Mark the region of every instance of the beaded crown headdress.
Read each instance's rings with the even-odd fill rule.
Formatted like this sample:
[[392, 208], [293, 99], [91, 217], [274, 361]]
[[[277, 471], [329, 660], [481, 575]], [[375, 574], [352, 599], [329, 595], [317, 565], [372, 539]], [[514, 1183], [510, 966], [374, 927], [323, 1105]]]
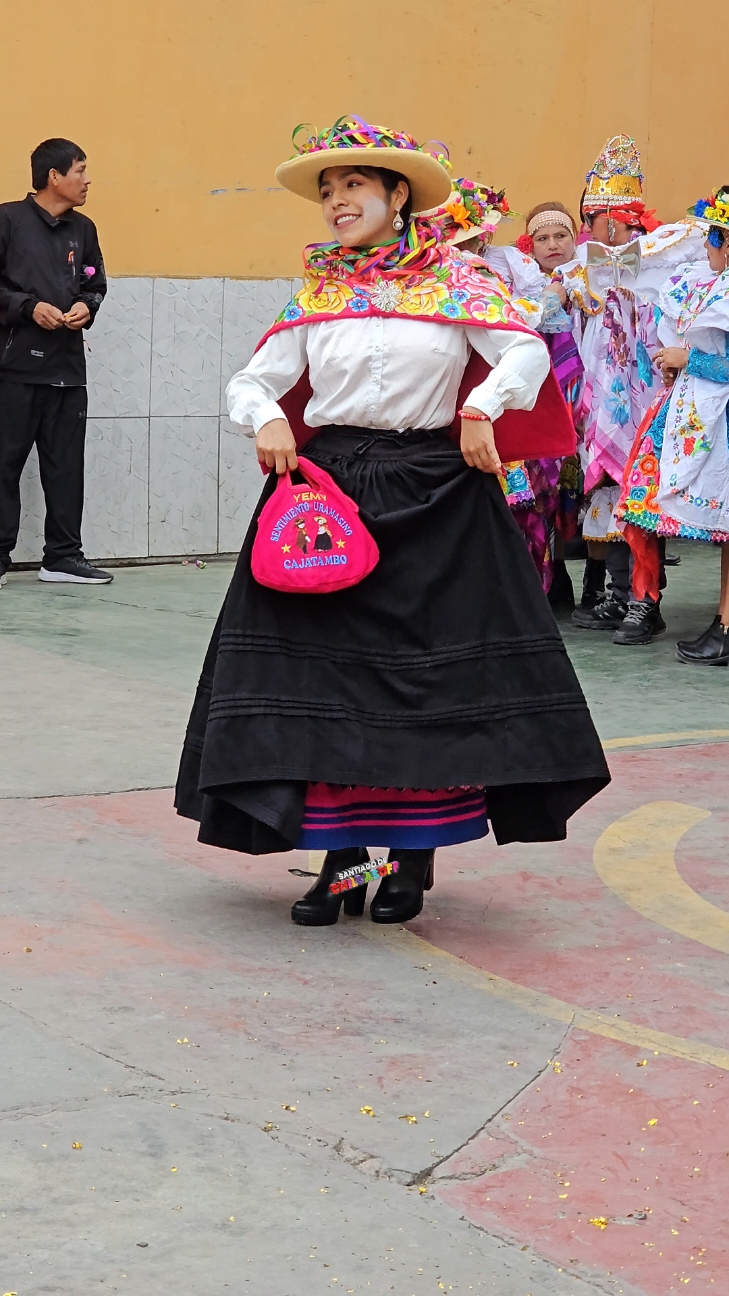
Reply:
[[587, 212], [622, 207], [629, 203], [641, 200], [643, 176], [640, 167], [640, 154], [632, 137], [621, 134], [610, 138], [601, 151], [593, 166], [586, 176], [586, 189], [583, 201], [583, 210]]

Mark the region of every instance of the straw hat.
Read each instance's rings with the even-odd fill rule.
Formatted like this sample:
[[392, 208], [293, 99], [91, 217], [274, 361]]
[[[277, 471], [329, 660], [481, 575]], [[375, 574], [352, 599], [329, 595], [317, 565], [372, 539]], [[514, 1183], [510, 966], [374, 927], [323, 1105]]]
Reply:
[[510, 219], [510, 209], [503, 190], [498, 192], [465, 177], [452, 181], [452, 190], [446, 203], [428, 215], [440, 226], [448, 242], [456, 245], [477, 236], [483, 239], [491, 237], [501, 219]]
[[349, 165], [381, 167], [401, 173], [409, 183], [413, 212], [419, 212], [443, 204], [451, 193], [447, 148], [438, 142], [432, 142], [430, 146], [421, 146], [409, 135], [366, 123], [355, 115], [338, 119], [332, 127], [318, 134], [312, 133], [301, 145], [296, 145], [296, 138], [305, 127], [296, 127], [293, 138], [297, 153], [276, 169], [276, 178], [286, 188], [304, 198], [320, 203], [319, 176], [328, 167]]
[[706, 199], [700, 199], [689, 209], [687, 214], [694, 217], [703, 228], [708, 228], [713, 225], [729, 230], [729, 185], [722, 185]]

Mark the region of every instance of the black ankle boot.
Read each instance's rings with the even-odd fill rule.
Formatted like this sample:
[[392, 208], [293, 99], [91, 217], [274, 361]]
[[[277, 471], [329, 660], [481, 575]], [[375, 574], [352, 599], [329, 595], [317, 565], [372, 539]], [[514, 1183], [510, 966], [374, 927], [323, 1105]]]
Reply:
[[571, 612], [575, 609], [574, 591], [571, 580], [565, 561], [555, 559], [553, 566], [553, 577], [548, 596], [548, 600], [554, 612], [564, 611]]
[[729, 627], [724, 627], [718, 617], [715, 622], [709, 630], [693, 643], [681, 642], [677, 644], [676, 655], [678, 660], [687, 664], [718, 666], [727, 666], [729, 662]]
[[693, 651], [701, 647], [704, 643], [712, 637], [716, 627], [721, 624], [721, 618], [717, 613], [708, 629], [694, 639], [689, 641], [678, 641], [677, 646], [677, 652], [680, 653], [685, 650]]
[[398, 863], [398, 870], [383, 878], [370, 907], [370, 916], [375, 923], [404, 923], [414, 918], [422, 911], [424, 890], [432, 888], [435, 850], [397, 850], [391, 849], [387, 860]]
[[370, 858], [366, 848], [353, 847], [327, 852], [319, 877], [304, 897], [295, 902], [291, 911], [292, 920], [297, 924], [315, 926], [336, 924], [343, 902], [345, 914], [349, 916], [361, 916], [364, 910], [367, 886], [363, 885], [337, 894], [330, 893], [329, 888], [335, 874], [343, 870], [366, 864]]
[[588, 557], [584, 570], [582, 592], [580, 607], [589, 610], [595, 607], [604, 596], [606, 575], [606, 564], [604, 559], [597, 559]]

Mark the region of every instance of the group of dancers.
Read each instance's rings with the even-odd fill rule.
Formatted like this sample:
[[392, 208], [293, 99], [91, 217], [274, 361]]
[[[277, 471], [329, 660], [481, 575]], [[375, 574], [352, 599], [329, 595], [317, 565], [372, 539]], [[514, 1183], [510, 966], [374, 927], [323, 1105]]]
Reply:
[[[588, 173], [577, 222], [563, 204], [549, 201], [534, 207], [526, 217], [526, 229], [512, 247], [490, 247], [496, 223], [509, 211], [504, 195], [461, 179], [439, 220], [447, 237], [467, 243], [493, 274], [502, 275], [511, 292], [528, 297], [540, 312], [531, 322], [545, 337], [577, 430], [578, 454], [565, 460], [521, 464], [532, 493], [510, 498], [555, 612], [571, 611], [573, 624], [582, 629], [609, 631], [618, 646], [644, 646], [666, 631], [660, 608], [665, 581], [665, 538], [680, 537], [722, 545], [721, 585], [718, 611], [711, 626], [694, 641], [678, 643], [676, 656], [687, 664], [726, 665], [729, 661], [729, 455], [727, 449], [727, 405], [729, 401], [729, 185], [696, 202], [681, 221], [663, 225], [644, 204], [640, 157], [633, 139], [622, 134], [609, 140]], [[579, 532], [588, 549], [579, 605], [564, 563], [564, 548]]]
[[[267, 479], [206, 657], [185, 741], [176, 794], [178, 812], [199, 822], [202, 843], [258, 854], [313, 848], [327, 851], [321, 873], [292, 911], [294, 922], [320, 926], [363, 914], [368, 881], [380, 882], [369, 911], [375, 923], [400, 923], [416, 917], [433, 882], [435, 847], [480, 839], [491, 830], [497, 842], [562, 840], [569, 817], [610, 781], [604, 755], [547, 599], [568, 596], [564, 546], [581, 526], [590, 550], [576, 625], [613, 630], [617, 643], [646, 643], [659, 632], [664, 536], [729, 541], [727, 466], [729, 192], [697, 203], [687, 221], [662, 226], [644, 206], [638, 150], [624, 135], [609, 141], [588, 176], [578, 224], [558, 201], [535, 205], [515, 246], [492, 246], [493, 231], [510, 213], [505, 194], [464, 178], [453, 183], [445, 150], [352, 116], [295, 141], [295, 154], [275, 172], [283, 187], [320, 205], [329, 237], [305, 249], [303, 285], [227, 389], [230, 417], [252, 439]], [[255, 581], [250, 564], [260, 514], [282, 475], [298, 473], [300, 448], [353, 501], [379, 549], [378, 565], [363, 580], [332, 593], [284, 592]], [[726, 653], [727, 589], [723, 581], [718, 620], [695, 644], [679, 646], [685, 660], [718, 660]], [[366, 842], [387, 842], [388, 858], [371, 865]]]

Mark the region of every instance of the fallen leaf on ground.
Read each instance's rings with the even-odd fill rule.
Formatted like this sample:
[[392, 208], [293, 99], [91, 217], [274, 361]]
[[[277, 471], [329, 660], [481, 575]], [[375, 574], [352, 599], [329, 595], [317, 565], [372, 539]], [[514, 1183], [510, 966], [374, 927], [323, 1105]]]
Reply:
[[371, 1106], [362, 1106], [360, 1109], [361, 1114], [367, 1115], [371, 1117], [377, 1116]]

